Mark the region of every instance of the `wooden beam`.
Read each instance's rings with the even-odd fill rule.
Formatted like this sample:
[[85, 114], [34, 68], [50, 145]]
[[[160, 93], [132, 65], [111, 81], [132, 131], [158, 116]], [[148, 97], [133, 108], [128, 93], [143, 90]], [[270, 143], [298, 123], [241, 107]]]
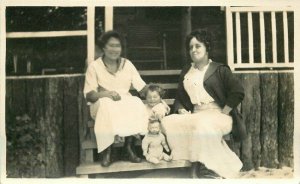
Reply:
[[85, 36], [87, 35], [87, 31], [85, 30], [80, 30], [76, 31], [51, 31], [33, 32], [10, 32], [6, 33], [6, 38], [33, 38], [50, 37], [62, 37], [79, 36]]
[[231, 8], [232, 7], [228, 6], [226, 8], [226, 32], [227, 38], [226, 36], [227, 42], [227, 63], [230, 67], [230, 68], [234, 70], [234, 55], [233, 38], [233, 24]]
[[259, 16], [260, 28], [260, 39], [261, 55], [261, 62], [263, 66], [265, 62], [266, 64], [266, 57], [265, 42], [265, 29], [264, 16], [264, 12], [260, 11], [262, 12], [259, 12]]
[[259, 11], [268, 12], [278, 12], [287, 11], [289, 12], [294, 11], [294, 8], [290, 7], [265, 7], [262, 6], [258, 7], [231, 7], [231, 11], [234, 12], [261, 12]]
[[271, 16], [272, 32], [272, 49], [273, 59], [273, 63], [277, 63], [277, 39], [276, 22], [275, 11], [273, 11], [272, 13], [271, 11]]
[[89, 6], [87, 9], [87, 30], [88, 34], [87, 43], [87, 65], [93, 61], [94, 61], [95, 51], [95, 7], [93, 6]]
[[287, 13], [285, 10], [283, 13], [283, 22], [284, 38], [284, 59], [285, 63], [289, 63], [289, 52], [288, 37], [288, 24]]
[[105, 20], [105, 31], [112, 30], [113, 30], [113, 7], [109, 6], [106, 6], [105, 9], [105, 18], [104, 16]]
[[236, 14], [235, 20], [236, 18], [236, 42], [237, 52], [236, 50], [237, 54], [237, 64], [240, 64], [242, 62], [241, 49], [241, 33], [240, 18], [240, 14], [238, 11]]
[[250, 12], [247, 13], [248, 19], [248, 39], [249, 55], [249, 63], [253, 63], [254, 61], [254, 55], [253, 40], [253, 28], [252, 13]]

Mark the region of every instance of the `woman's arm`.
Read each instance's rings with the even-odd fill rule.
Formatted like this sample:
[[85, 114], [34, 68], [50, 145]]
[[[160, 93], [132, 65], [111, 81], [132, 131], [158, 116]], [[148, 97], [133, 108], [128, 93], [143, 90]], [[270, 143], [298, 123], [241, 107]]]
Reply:
[[224, 66], [220, 68], [220, 72], [222, 76], [223, 81], [225, 85], [225, 88], [227, 95], [226, 94], [227, 97], [225, 101], [225, 105], [223, 109], [223, 112], [229, 114], [229, 113], [232, 109], [233, 108], [237, 107], [242, 101], [244, 97], [244, 90], [243, 86], [239, 80], [233, 76], [233, 75], [229, 67], [228, 66]]
[[113, 91], [106, 90], [106, 89], [100, 86], [99, 88], [98, 86], [98, 92], [95, 91], [91, 91], [86, 94], [86, 99], [88, 102], [92, 102], [92, 103], [96, 102], [99, 98], [103, 98], [106, 97], [110, 98], [115, 101], [117, 101], [121, 99], [120, 95], [117, 92]]

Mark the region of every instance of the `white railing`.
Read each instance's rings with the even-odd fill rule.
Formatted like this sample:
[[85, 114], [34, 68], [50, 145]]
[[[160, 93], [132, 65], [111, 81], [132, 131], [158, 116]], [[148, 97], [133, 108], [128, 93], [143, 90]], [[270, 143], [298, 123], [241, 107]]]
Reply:
[[[288, 21], [287, 12], [294, 12], [294, 9], [290, 7], [226, 7], [226, 18], [227, 40], [227, 55], [228, 65], [234, 70], [244, 68], [287, 68], [294, 68], [294, 62], [289, 60], [289, 44]], [[283, 36], [284, 44], [283, 42], [284, 52], [284, 61], [278, 61], [277, 50], [277, 37], [276, 18], [275, 13], [279, 13], [277, 12], [282, 13], [283, 17]], [[242, 50], [241, 25], [240, 13], [247, 14], [248, 32], [248, 51], [249, 57], [247, 61], [243, 61], [242, 56]], [[272, 44], [272, 61], [266, 61], [266, 41], [265, 34], [266, 34], [264, 13], [268, 12], [271, 13]], [[258, 13], [259, 17], [260, 47], [260, 61], [254, 61], [254, 57], [253, 22], [252, 17], [253, 13]], [[235, 15], [235, 26], [233, 20], [233, 15]], [[236, 50], [234, 47], [234, 37], [235, 39], [235, 44]], [[236, 59], [233, 57], [236, 53]], [[234, 34], [234, 30], [235, 28], [235, 36]]]

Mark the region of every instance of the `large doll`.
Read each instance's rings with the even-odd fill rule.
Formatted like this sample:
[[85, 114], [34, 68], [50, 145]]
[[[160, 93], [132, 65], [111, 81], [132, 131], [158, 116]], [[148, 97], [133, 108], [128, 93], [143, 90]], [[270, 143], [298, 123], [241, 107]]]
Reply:
[[166, 142], [166, 140], [164, 136], [160, 131], [160, 122], [157, 120], [151, 120], [149, 123], [148, 127], [148, 131], [149, 131], [145, 136], [142, 142], [143, 155], [145, 156], [146, 160], [152, 163], [156, 164], [160, 163], [161, 160], [170, 161], [172, 160], [172, 156], [170, 156], [167, 154], [163, 152], [163, 147], [168, 153], [170, 150]]

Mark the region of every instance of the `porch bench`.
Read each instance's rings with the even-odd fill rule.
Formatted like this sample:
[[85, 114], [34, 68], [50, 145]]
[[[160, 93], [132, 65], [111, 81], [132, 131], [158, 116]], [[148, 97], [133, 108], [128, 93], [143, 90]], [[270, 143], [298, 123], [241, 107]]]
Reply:
[[[171, 168], [190, 167], [190, 162], [182, 160], [176, 161], [172, 161], [168, 162], [164, 161], [156, 165], [148, 162], [144, 160], [140, 163], [134, 163], [127, 161], [117, 161], [112, 163], [109, 167], [105, 167], [101, 166], [100, 162], [95, 161], [94, 154], [94, 149], [97, 149], [97, 145], [94, 132], [94, 121], [90, 119], [87, 123], [90, 135], [87, 139], [82, 142], [81, 146], [84, 151], [85, 149], [85, 162], [76, 168], [76, 174], [83, 178], [88, 178], [88, 175], [93, 174], [111, 173], [116, 172], [132, 171], [160, 169]], [[178, 84], [162, 84], [161, 86], [165, 89], [176, 89]], [[123, 142], [115, 142], [112, 147], [119, 147], [123, 146]], [[172, 105], [175, 99], [164, 99], [168, 105]], [[136, 141], [136, 145], [141, 145], [141, 140]]]

